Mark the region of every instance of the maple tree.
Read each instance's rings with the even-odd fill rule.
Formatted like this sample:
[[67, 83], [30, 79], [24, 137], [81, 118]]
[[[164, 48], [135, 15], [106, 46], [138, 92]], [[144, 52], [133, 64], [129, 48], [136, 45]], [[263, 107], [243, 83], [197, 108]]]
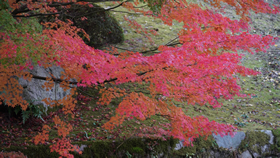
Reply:
[[[228, 124], [222, 124], [209, 120], [203, 116], [194, 117], [185, 115], [182, 109], [173, 104], [172, 100], [183, 102], [188, 106], [197, 104], [202, 106], [207, 103], [215, 108], [223, 105], [216, 100], [220, 98], [230, 99], [234, 96], [245, 96], [240, 91], [235, 75], [257, 75], [258, 72], [240, 65], [241, 55], [237, 54], [237, 50], [245, 50], [252, 53], [266, 50], [275, 39], [270, 36], [253, 35], [249, 33], [250, 28], [248, 15], [250, 10], [259, 13], [279, 14], [280, 10], [279, 6], [271, 5], [263, 1], [206, 0], [214, 9], [203, 9], [198, 5], [184, 0], [168, 1], [140, 1], [148, 4], [152, 10], [147, 11], [132, 7], [139, 4], [138, 0], [134, 2], [122, 2], [118, 4], [133, 11], [142, 13], [147, 16], [161, 19], [168, 25], [172, 25], [172, 19], [185, 24], [179, 35], [180, 46], [171, 47], [161, 46], [157, 49], [161, 52], [151, 56], [145, 56], [138, 52], [107, 52], [93, 48], [85, 44], [77, 32], [82, 32], [87, 39], [87, 34], [82, 30], [73, 26], [71, 20], [67, 23], [58, 20], [54, 23], [49, 22], [43, 23], [43, 28], [39, 26], [28, 30], [24, 26], [30, 27], [29, 22], [32, 16], [50, 14], [57, 15], [56, 9], [52, 5], [56, 4], [65, 5], [78, 4], [91, 6], [89, 2], [63, 1], [33, 1], [29, 0], [16, 2], [11, 0], [9, 2], [11, 9], [2, 9], [3, 16], [12, 16], [20, 18], [7, 23], [13, 24], [13, 28], [8, 31], [0, 30], [0, 70], [1, 74], [0, 91], [0, 100], [12, 108], [19, 104], [25, 111], [29, 104], [21, 98], [21, 94], [23, 89], [14, 76], [23, 77], [27, 79], [38, 78], [48, 81], [45, 85], [47, 89], [53, 87], [54, 82], [58, 82], [66, 90], [70, 88], [68, 84], [74, 84], [85, 87], [101, 86], [100, 92], [102, 96], [97, 103], [101, 105], [107, 105], [115, 98], [123, 98], [116, 110], [116, 113], [103, 127], [112, 131], [116, 126], [121, 125], [126, 118], [133, 118], [144, 120], [154, 115], [158, 115], [169, 120], [168, 128], [158, 132], [163, 135], [172, 136], [184, 141], [185, 145], [189, 145], [196, 138], [200, 136], [208, 136], [213, 133], [223, 135], [229, 134], [233, 135], [237, 128]], [[58, 152], [61, 156], [70, 157], [69, 151], [77, 150], [66, 137], [73, 128], [69, 125], [56, 115], [53, 119], [60, 138], [56, 143], [50, 146], [52, 151]], [[27, 70], [32, 69], [35, 64], [46, 67], [53, 65], [61, 66], [64, 70], [61, 78], [45, 78], [32, 75]], [[63, 113], [73, 115], [76, 101], [72, 96], [59, 100], [44, 99], [49, 106], [63, 105]], [[149, 96], [140, 92], [132, 92], [117, 86], [124, 83], [148, 84]], [[221, 1], [236, 8], [236, 13], [241, 16], [239, 20], [233, 20], [217, 13], [222, 10]], [[43, 143], [48, 139], [50, 126], [44, 125], [41, 132], [34, 139], [34, 144]], [[130, 20], [126, 19], [135, 30], [146, 32], [140, 25]], [[22, 8], [35, 13], [16, 12]], [[71, 95], [75, 94], [76, 88], [71, 88]], [[70, 78], [75, 78], [78, 82], [70, 82]], [[20, 17], [30, 17], [25, 19]]]

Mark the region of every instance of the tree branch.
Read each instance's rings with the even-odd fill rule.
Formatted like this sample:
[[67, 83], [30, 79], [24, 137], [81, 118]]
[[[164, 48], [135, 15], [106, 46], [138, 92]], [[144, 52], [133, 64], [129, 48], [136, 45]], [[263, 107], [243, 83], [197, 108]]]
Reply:
[[178, 36], [176, 37], [175, 38], [171, 40], [167, 43], [164, 45], [167, 45], [171, 43], [180, 37]]
[[[138, 53], [146, 54], [144, 53], [152, 52], [158, 50], [159, 47], [158, 47], [148, 50], [140, 52]], [[167, 44], [164, 46], [174, 46], [182, 43], [179, 42], [174, 43]]]
[[[134, 52], [138, 52], [136, 51], [127, 49], [118, 47], [117, 46], [113, 46], [118, 49]], [[113, 54], [116, 55], [120, 55], [118, 54]]]
[[[63, 82], [63, 81], [68, 83], [69, 84], [75, 84], [75, 85], [79, 83], [79, 82], [74, 81], [70, 81], [59, 79], [61, 78], [48, 77], [44, 77], [31, 74], [33, 76], [31, 77], [35, 79], [46, 80], [46, 82], [48, 78], [50, 78], [55, 82], [60, 83], [58, 82]], [[117, 80], [117, 78], [112, 78], [114, 79], [106, 80], [103, 82], [105, 83], [111, 82]], [[141, 73], [137, 73], [138, 76], [140, 76], [152, 71], [154, 70], [150, 70], [150, 71], [143, 72]], [[100, 84], [99, 82], [96, 83]]]
[[[174, 46], [182, 43], [178, 42], [170, 43], [172, 42], [178, 38], [179, 37], [177, 37], [173, 39], [166, 44], [164, 45], [167, 46]], [[144, 53], [152, 52], [158, 50], [159, 47], [155, 47], [155, 48], [148, 50], [140, 52], [138, 53], [146, 54]], [[130, 50], [128, 49], [122, 48], [115, 46], [115, 48], [119, 49], [133, 52], [138, 52], [134, 50]], [[120, 55], [118, 54], [112, 54], [115, 55]]]
[[[77, 84], [79, 83], [74, 81], [74, 82], [64, 80], [57, 78], [52, 77], [50, 78], [54, 81], [60, 83], [58, 82], [63, 82], [63, 81], [68, 83], [71, 84]], [[37, 79], [44, 80], [48, 80], [46, 79], [51, 77], [44, 77], [35, 75], [33, 75], [32, 73], [32, 78]]]
[[105, 9], [106, 11], [111, 10], [117, 8], [121, 6], [125, 3], [129, 1], [125, 1], [121, 3], [116, 6], [109, 8]]
[[[13, 16], [14, 17], [25, 17], [42, 16], [53, 15], [57, 14], [61, 14], [63, 12], [55, 13], [39, 14], [35, 14], [28, 16], [20, 15], [16, 15], [20, 13], [25, 13], [33, 10], [28, 9], [27, 5], [25, 5], [19, 8], [20, 9], [16, 9], [11, 13]], [[87, 13], [89, 14], [79, 15], [80, 16], [75, 18], [77, 18], [92, 14], [98, 12], [105, 11], [109, 11], [113, 9], [117, 8], [124, 4], [124, 3], [128, 1], [125, 1], [113, 7], [105, 9], [101, 9], [93, 12]], [[75, 4], [74, 2], [65, 3], [61, 3], [55, 2], [57, 3], [47, 4], [49, 7], [54, 7], [70, 5]], [[34, 9], [36, 10], [39, 8]], [[80, 0], [78, 0], [79, 3]], [[90, 0], [89, 2], [91, 2]]]
[[74, 18], [79, 18], [85, 16], [90, 15], [94, 13], [100, 12], [104, 11], [103, 12], [109, 11], [113, 9], [117, 8], [121, 6], [128, 1], [125, 1], [113, 7], [105, 9], [103, 8], [101, 9], [100, 7], [98, 10], [90, 12], [86, 14], [80, 15]]
[[[33, 10], [28, 9], [27, 5], [24, 5], [22, 6], [18, 9], [16, 9], [11, 13], [14, 17], [16, 14], [28, 12]], [[74, 4], [74, 2], [65, 3], [61, 3], [55, 2], [51, 4], [48, 4], [49, 7], [51, 7], [64, 6]], [[36, 10], [39, 8], [34, 9]]]
[[[134, 13], [123, 11], [109, 10], [113, 12], [125, 13], [133, 15], [144, 15], [141, 13]], [[151, 14], [145, 14], [148, 15], [153, 15]]]
[[74, 2], [64, 3], [55, 2], [51, 4], [48, 4], [48, 6], [52, 7], [65, 6], [69, 5], [74, 4]]
[[[75, 85], [79, 83], [80, 82], [72, 81], [62, 80], [62, 79], [51, 77], [44, 77], [31, 74], [33, 79], [48, 80], [46, 79], [50, 78], [57, 83], [65, 81], [63, 82], [65, 82], [69, 84], [75, 84]], [[154, 69], [153, 69], [143, 72], [136, 73], [137, 76], [141, 76], [146, 74], [147, 73], [154, 71]], [[112, 82], [117, 80], [119, 78], [113, 78], [109, 80], [106, 80], [102, 83], [107, 83]], [[168, 70], [166, 69], [170, 67], [168, 67], [164, 67], [161, 69], [166, 70]], [[196, 65], [196, 63], [192, 64], [186, 65], [189, 66]], [[96, 83], [100, 84], [99, 82]]]
[[14, 15], [21, 13], [23, 13], [31, 11], [31, 9], [30, 11], [27, 7], [27, 5], [24, 5], [19, 8], [14, 10], [11, 14]]
[[13, 17], [25, 17], [26, 18], [38, 16], [46, 16], [51, 15], [62, 14], [62, 12], [57, 12], [59, 13], [51, 13], [43, 14], [39, 14], [25, 15], [13, 15]]
[[143, 8], [149, 5], [142, 5], [144, 6], [134, 7], [135, 8]]
[[94, 3], [105, 2], [110, 2], [113, 1], [111, 2], [121, 1], [119, 0], [79, 0], [77, 1], [90, 2]]
[[[181, 43], [177, 41], [175, 42], [174, 41], [180, 37], [178, 36], [176, 37], [165, 44], [165, 46], [174, 46], [180, 44], [181, 44]], [[140, 52], [138, 53], [146, 54], [144, 53], [152, 52], [158, 50], [158, 47], [148, 50]], [[115, 48], [119, 49], [133, 52], [138, 52], [134, 50], [130, 50], [128, 49], [122, 48], [115, 46]], [[120, 55], [118, 54], [112, 54], [115, 55]], [[173, 41], [174, 43], [172, 43]]]
[[169, 119], [168, 120], [172, 119], [171, 118], [171, 116], [167, 115], [157, 114], [154, 115], [162, 117]]

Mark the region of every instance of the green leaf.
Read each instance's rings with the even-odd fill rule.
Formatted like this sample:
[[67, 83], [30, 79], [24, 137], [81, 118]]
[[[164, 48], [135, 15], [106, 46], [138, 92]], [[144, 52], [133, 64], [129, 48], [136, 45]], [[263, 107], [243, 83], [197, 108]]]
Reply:
[[14, 109], [14, 112], [17, 114], [15, 115], [19, 114], [17, 113], [21, 111], [21, 107], [20, 106], [16, 106]]
[[23, 123], [24, 125], [26, 121], [30, 116], [30, 111], [22, 111], [22, 115]]

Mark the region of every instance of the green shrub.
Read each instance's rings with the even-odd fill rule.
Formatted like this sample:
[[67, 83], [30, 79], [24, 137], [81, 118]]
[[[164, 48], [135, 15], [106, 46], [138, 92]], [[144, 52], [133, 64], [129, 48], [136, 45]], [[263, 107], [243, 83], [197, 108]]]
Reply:
[[[9, 115], [9, 117], [14, 116], [19, 116], [21, 114], [23, 124], [25, 124], [25, 123], [29, 118], [34, 117], [39, 118], [43, 121], [44, 121], [42, 117], [42, 113], [43, 113], [41, 110], [39, 105], [33, 105], [32, 102], [29, 102], [28, 108], [24, 111], [25, 110], [22, 110], [21, 106], [15, 106], [14, 108], [6, 105], [4, 103], [3, 111], [7, 111]], [[2, 104], [1, 106], [3, 106]]]
[[[92, 8], [87, 5], [82, 5], [74, 4], [68, 9], [56, 8], [60, 11], [65, 13], [60, 15], [58, 18], [59, 19], [66, 22], [70, 20], [74, 23], [73, 25], [83, 29], [90, 37], [90, 42], [89, 40], [85, 38], [83, 34], [79, 34], [83, 39], [86, 44], [95, 48], [100, 48], [108, 44], [113, 44], [120, 43], [124, 41], [123, 31], [118, 22], [115, 18], [111, 16], [109, 12], [108, 12], [103, 8], [95, 4], [94, 3]], [[49, 16], [51, 17], [41, 17], [41, 21], [43, 22], [50, 21], [54, 21], [54, 16]]]

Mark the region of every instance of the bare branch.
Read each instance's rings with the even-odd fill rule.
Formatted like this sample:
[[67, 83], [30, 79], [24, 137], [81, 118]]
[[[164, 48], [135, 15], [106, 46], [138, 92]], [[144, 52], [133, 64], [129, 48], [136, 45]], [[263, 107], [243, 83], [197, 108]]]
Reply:
[[134, 7], [135, 8], [143, 8], [149, 5], [142, 5], [144, 6]]
[[90, 12], [86, 14], [80, 15], [74, 18], [77, 18], [85, 16], [90, 15], [94, 13], [101, 12], [109, 11], [113, 9], [117, 8], [121, 6], [128, 1], [125, 1], [113, 7], [105, 9], [101, 8], [103, 9], [99, 8], [98, 10]]
[[[27, 5], [25, 5], [19, 8], [20, 9], [16, 9], [11, 13], [13, 16], [14, 17], [27, 17], [42, 16], [53, 15], [57, 14], [61, 14], [63, 12], [55, 13], [38, 14], [33, 14], [28, 16], [22, 15], [16, 15], [20, 13], [25, 13], [33, 10], [28, 9]], [[125, 1], [113, 7], [105, 9], [100, 9], [96, 11], [91, 12], [86, 14], [80, 15], [77, 17], [76, 18], [82, 17], [88, 15], [90, 15], [97, 12], [105, 11], [109, 11], [113, 9], [117, 8], [124, 4], [124, 3], [128, 1]], [[65, 3], [61, 3], [55, 2], [57, 3], [47, 4], [49, 7], [54, 7], [70, 5], [75, 4], [74, 2]], [[39, 9], [40, 8], [36, 8], [35, 10]]]
[[125, 3], [129, 1], [125, 1], [121, 3], [116, 6], [109, 8], [105, 9], [106, 11], [111, 10], [117, 8], [121, 6]]
[[[71, 84], [78, 84], [78, 82], [73, 82], [64, 80], [57, 78], [55, 78], [51, 77], [52, 80], [58, 83], [63, 82], [63, 81], [68, 83]], [[48, 80], [46, 79], [50, 77], [45, 77], [34, 75], [32, 75], [32, 78], [37, 79], [44, 80]]]
[[176, 37], [175, 38], [171, 40], [167, 43], [164, 45], [167, 45], [171, 43], [180, 37], [178, 36]]
[[59, 13], [50, 13], [42, 14], [38, 14], [24, 15], [13, 15], [13, 17], [25, 17], [25, 18], [39, 16], [47, 16], [51, 15], [62, 14], [62, 12], [57, 12]]
[[[138, 52], [144, 54], [150, 52], [157, 51], [159, 47], [158, 47], [148, 50], [140, 52]], [[174, 46], [182, 43], [178, 42], [174, 42], [176, 43], [167, 44], [164, 46]]]
[[[28, 9], [27, 5], [24, 5], [19, 8], [14, 10], [11, 14], [15, 16], [16, 14], [30, 12], [28, 11], [33, 11], [29, 9]], [[66, 3], [61, 3], [55, 2], [51, 4], [49, 4], [47, 5], [51, 7], [64, 6], [74, 4], [74, 2]], [[38, 9], [40, 8], [37, 8], [34, 10]]]
[[[133, 15], [144, 15], [141, 13], [135, 13], [123, 11], [109, 10], [113, 12], [125, 13]], [[145, 14], [148, 15], [153, 15], [151, 14]]]
[[[128, 51], [136, 52], [138, 51], [130, 50], [125, 48], [121, 48], [116, 46], [114, 46], [115, 48]], [[113, 54], [116, 55], [120, 55], [118, 54]]]

